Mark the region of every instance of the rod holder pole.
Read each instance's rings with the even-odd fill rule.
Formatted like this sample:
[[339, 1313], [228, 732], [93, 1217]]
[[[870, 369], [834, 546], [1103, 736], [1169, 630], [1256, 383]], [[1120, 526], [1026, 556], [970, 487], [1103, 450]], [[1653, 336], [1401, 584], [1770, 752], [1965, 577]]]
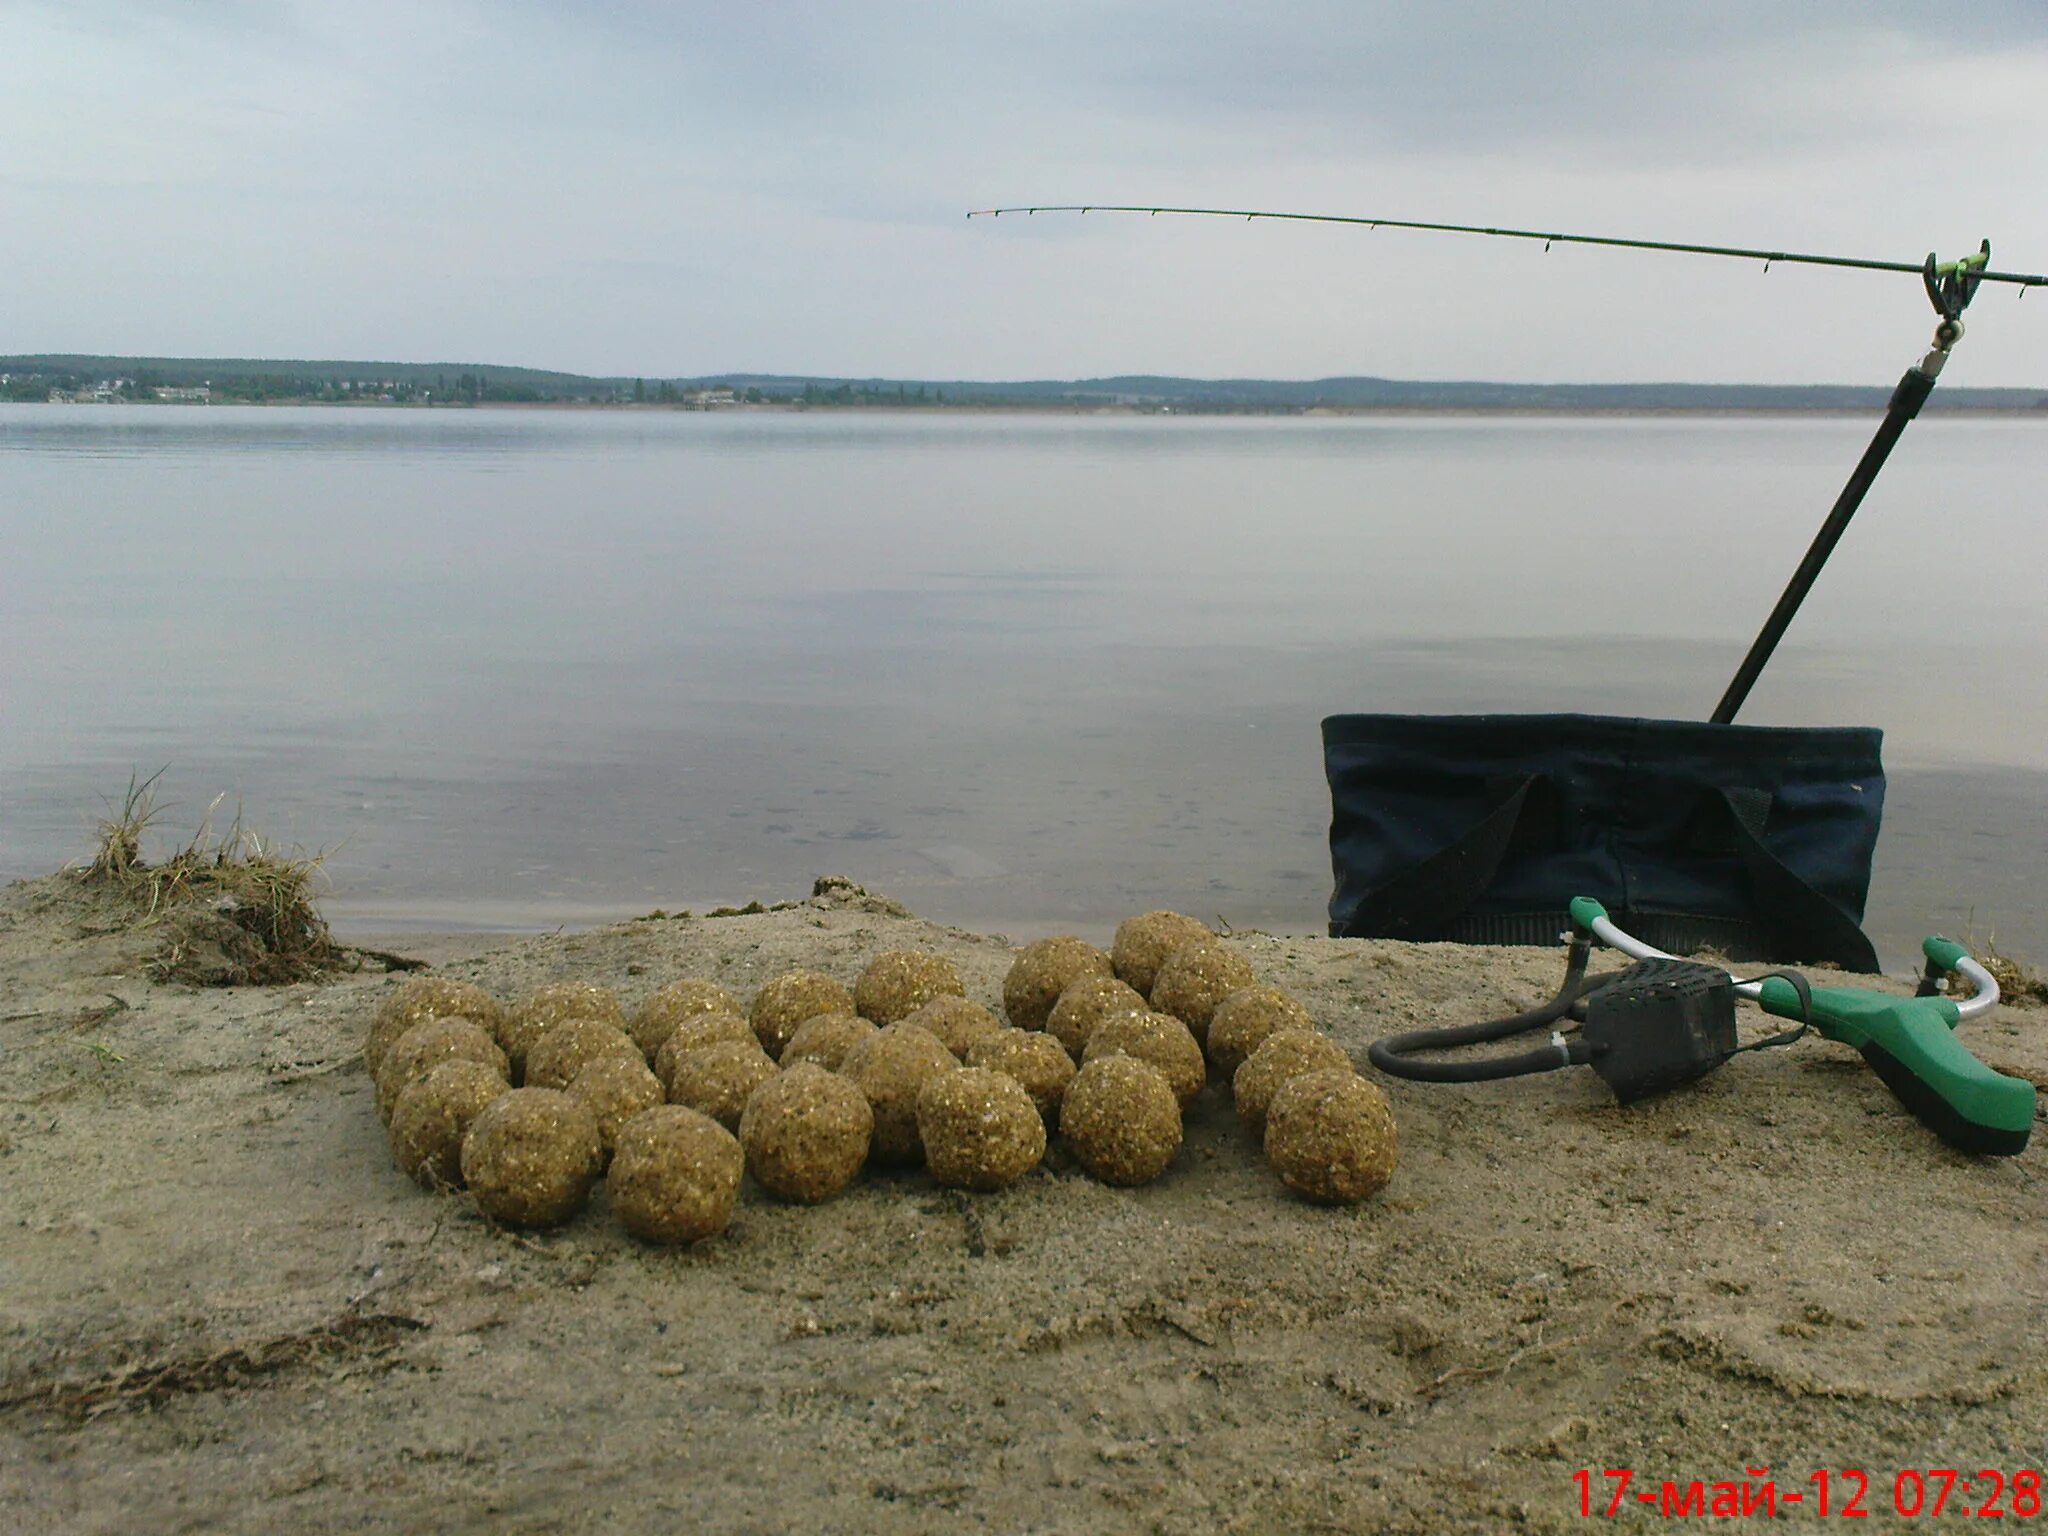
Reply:
[[1713, 724], [1732, 723], [1901, 435], [1931, 393], [1949, 351], [1961, 333], [1960, 322], [1946, 319], [1936, 333], [1935, 346], [1919, 364], [1906, 370], [1890, 399], [1885, 416], [1795, 572], [1710, 717]]

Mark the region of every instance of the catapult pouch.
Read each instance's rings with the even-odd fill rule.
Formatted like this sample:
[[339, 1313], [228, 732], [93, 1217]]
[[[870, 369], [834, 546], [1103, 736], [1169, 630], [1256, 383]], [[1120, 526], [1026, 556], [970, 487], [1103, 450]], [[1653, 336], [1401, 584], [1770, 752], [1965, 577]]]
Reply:
[[1678, 955], [1709, 946], [1733, 960], [1833, 964], [1859, 973], [1878, 970], [1876, 954], [1860, 928], [1884, 796], [1879, 730], [1864, 728], [1777, 728], [1580, 715], [1342, 716], [1323, 721], [1326, 768], [1333, 799], [1331, 934], [1488, 944], [1552, 944], [1567, 927], [1570, 898], [1593, 894], [1629, 932]]

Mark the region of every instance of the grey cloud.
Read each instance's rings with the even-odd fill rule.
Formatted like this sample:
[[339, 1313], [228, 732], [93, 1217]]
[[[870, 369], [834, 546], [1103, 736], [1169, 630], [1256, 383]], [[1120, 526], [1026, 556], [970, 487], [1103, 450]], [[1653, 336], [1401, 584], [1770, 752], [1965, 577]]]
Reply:
[[[2005, 257], [2048, 266], [2048, 219], [2030, 193], [2048, 180], [2048, 7], [2008, 0], [1943, 9], [1897, 4], [1513, 4], [1040, 0], [1031, 4], [565, 4], [531, 0], [165, 4], [16, 7], [0, 57], [0, 129], [10, 146], [0, 260], [18, 278], [0, 313], [14, 348], [480, 357], [636, 375], [740, 368], [962, 377], [1140, 371], [1307, 374], [1348, 371], [1527, 376], [1860, 377], [1891, 352], [1860, 339], [1867, 314], [1910, 317], [1913, 295], [1822, 281], [1579, 255], [1537, 259], [1472, 242], [1075, 222], [962, 226], [964, 209], [995, 199], [1223, 202], [1913, 254], [1992, 233]], [[1975, 381], [2031, 381], [2037, 323], [2028, 311], [1971, 339]], [[1598, 325], [1571, 320], [1597, 281]]]

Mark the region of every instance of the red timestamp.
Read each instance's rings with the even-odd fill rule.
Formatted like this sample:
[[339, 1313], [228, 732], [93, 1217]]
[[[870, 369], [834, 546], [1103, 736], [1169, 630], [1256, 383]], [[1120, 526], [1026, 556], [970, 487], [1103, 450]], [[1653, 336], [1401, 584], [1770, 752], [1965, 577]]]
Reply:
[[2043, 1473], [2037, 1469], [1905, 1468], [1885, 1477], [1854, 1468], [1818, 1469], [1799, 1480], [1780, 1481], [1768, 1467], [1744, 1467], [1740, 1477], [1717, 1479], [1650, 1479], [1629, 1468], [1580, 1469], [1572, 1474], [1582, 1518], [1616, 1517], [1631, 1507], [1665, 1517], [1774, 1516], [1782, 1511], [1801, 1510], [1825, 1518], [1857, 1519], [1879, 1514], [1908, 1518], [1961, 1517], [2030, 1519], [2042, 1516], [2044, 1505]]

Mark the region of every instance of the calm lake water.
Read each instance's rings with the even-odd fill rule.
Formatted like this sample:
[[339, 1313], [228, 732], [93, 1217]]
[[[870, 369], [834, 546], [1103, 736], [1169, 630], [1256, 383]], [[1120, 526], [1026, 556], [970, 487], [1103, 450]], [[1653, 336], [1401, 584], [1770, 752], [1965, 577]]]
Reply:
[[[1869, 435], [1864, 419], [1270, 419], [0, 406], [0, 877], [41, 872], [81, 853], [102, 797], [166, 764], [167, 831], [186, 831], [222, 790], [268, 833], [332, 851], [328, 912], [344, 930], [552, 925], [805, 892], [817, 872], [848, 873], [938, 919], [1032, 934], [1165, 904], [1244, 925], [1317, 930], [1329, 884], [1318, 719], [1335, 711], [1574, 710], [1704, 716]], [[2048, 424], [1931, 418], [1914, 425], [1748, 707], [1745, 722], [1880, 725], [1893, 782], [1869, 925], [1894, 963], [1935, 926], [2048, 958], [2048, 899], [2037, 877], [2048, 842], [2048, 620], [2037, 592], [2048, 553]]]

